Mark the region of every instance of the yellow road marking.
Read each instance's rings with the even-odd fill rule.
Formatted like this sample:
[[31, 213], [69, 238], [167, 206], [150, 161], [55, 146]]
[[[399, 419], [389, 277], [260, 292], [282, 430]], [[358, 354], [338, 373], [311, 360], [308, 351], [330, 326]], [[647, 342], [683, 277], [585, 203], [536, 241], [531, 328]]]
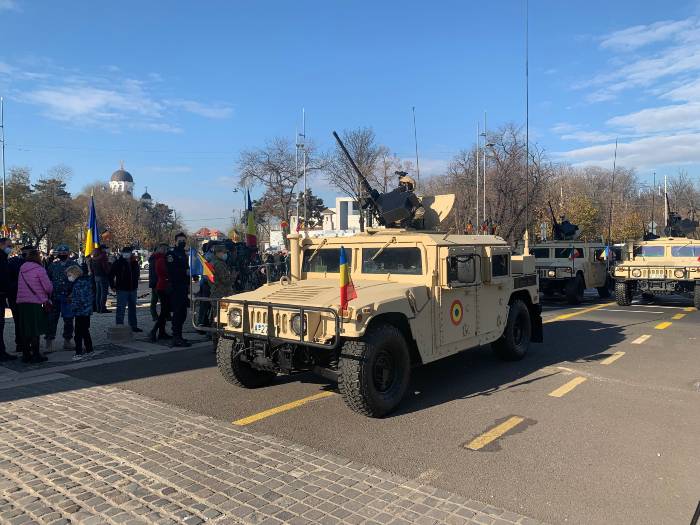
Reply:
[[695, 307], [687, 307], [683, 309], [685, 310], [683, 311], [689, 312], [693, 312], [697, 310]]
[[519, 416], [513, 416], [502, 423], [493, 428], [471, 441], [469, 444], [465, 445], [465, 448], [477, 451], [495, 440], [524, 421], [524, 418]]
[[579, 376], [566, 383], [548, 394], [549, 396], [554, 397], [560, 398], [575, 388], [580, 384], [588, 380], [584, 377]]
[[616, 303], [611, 302], [608, 303], [596, 305], [592, 307], [586, 308], [569, 313], [565, 314], [543, 321], [543, 324], [551, 323], [557, 321], [564, 320], [583, 314], [602, 308], [612, 305]]
[[679, 313], [672, 316], [673, 321], [674, 320], [679, 320], [685, 317], [688, 314], [680, 313]]
[[632, 341], [631, 345], [632, 344], [638, 344], [636, 345], [642, 344], [646, 341], [652, 336], [650, 335], [643, 335]]
[[613, 354], [600, 362], [600, 364], [604, 365], [608, 365], [614, 362], [620, 358], [624, 355], [625, 355], [625, 352], [619, 351]]
[[245, 426], [277, 414], [296, 408], [313, 401], [329, 397], [335, 395], [335, 393], [326, 391], [310, 396], [266, 410], [238, 420], [234, 421], [233, 424], [239, 426]]
[[672, 323], [667, 321], [657, 324], [655, 327], [655, 329], [659, 330], [663, 330], [667, 328], [672, 325]]

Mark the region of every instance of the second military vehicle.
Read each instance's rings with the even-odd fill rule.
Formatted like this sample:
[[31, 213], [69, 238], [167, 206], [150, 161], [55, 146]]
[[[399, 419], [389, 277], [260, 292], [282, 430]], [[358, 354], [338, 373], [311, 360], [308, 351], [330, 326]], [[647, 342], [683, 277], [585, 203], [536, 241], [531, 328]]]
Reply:
[[581, 304], [586, 288], [596, 288], [600, 297], [605, 298], [610, 296], [612, 285], [609, 270], [609, 263], [605, 245], [601, 243], [588, 243], [577, 240], [579, 228], [563, 218], [557, 221], [550, 205], [553, 227], [553, 241], [536, 243], [530, 251], [536, 260], [536, 267], [539, 279], [539, 289], [546, 296], [551, 296], [557, 293], [564, 295], [569, 304]]
[[615, 292], [616, 302], [621, 306], [630, 306], [635, 295], [640, 294], [646, 301], [660, 295], [680, 295], [693, 298], [695, 307], [700, 309], [700, 240], [688, 238], [694, 235], [699, 222], [687, 219], [682, 220], [678, 214], [670, 212], [667, 226], [664, 231], [664, 236], [630, 244], [627, 260], [615, 267]]
[[[412, 367], [432, 362], [470, 348], [488, 344], [504, 359], [522, 359], [532, 342], [542, 342], [542, 324], [533, 256], [515, 256], [504, 239], [494, 236], [453, 235], [429, 230], [445, 219], [454, 202], [454, 195], [418, 198], [402, 173], [402, 184], [390, 193], [380, 194], [371, 189], [347, 152], [347, 157], [367, 190], [362, 203], [381, 227], [348, 237], [316, 237], [305, 232], [290, 235], [290, 277], [217, 302], [219, 342], [217, 353], [218, 367], [226, 380], [247, 389], [271, 384], [278, 373], [312, 371], [337, 382], [342, 398], [351, 409], [371, 417], [381, 417], [396, 409], [408, 388]], [[340, 285], [353, 286], [356, 297], [343, 306]], [[418, 224], [423, 230], [412, 229]]]

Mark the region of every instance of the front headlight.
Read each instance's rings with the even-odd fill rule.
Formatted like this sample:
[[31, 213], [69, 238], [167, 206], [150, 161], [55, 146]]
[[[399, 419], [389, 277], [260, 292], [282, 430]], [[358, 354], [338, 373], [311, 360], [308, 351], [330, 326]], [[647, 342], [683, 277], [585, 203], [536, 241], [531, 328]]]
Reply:
[[292, 331], [298, 336], [301, 335], [303, 329], [303, 333], [306, 334], [306, 319], [304, 319], [303, 328], [302, 327], [301, 317], [300, 314], [294, 314], [291, 318], [290, 323]]
[[633, 269], [631, 273], [633, 277], [640, 277], [642, 273], [640, 269]]
[[556, 271], [554, 270], [549, 270], [547, 273], [548, 277], [555, 277], [556, 275]]
[[678, 269], [674, 270], [674, 276], [677, 278], [681, 278], [685, 277], [685, 270], [683, 269]]
[[242, 324], [242, 313], [240, 309], [233, 309], [229, 311], [228, 317], [229, 321], [229, 325], [233, 326], [235, 328], [240, 328]]

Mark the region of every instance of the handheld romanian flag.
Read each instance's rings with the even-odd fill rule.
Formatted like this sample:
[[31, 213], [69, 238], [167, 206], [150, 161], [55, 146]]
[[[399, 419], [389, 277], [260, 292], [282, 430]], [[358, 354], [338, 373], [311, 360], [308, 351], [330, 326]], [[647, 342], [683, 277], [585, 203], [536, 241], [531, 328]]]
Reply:
[[257, 246], [257, 242], [256, 227], [252, 204], [249, 191], [248, 189], [247, 198], [246, 228], [246, 245], [253, 248]]
[[340, 284], [340, 307], [341, 311], [347, 310], [348, 302], [353, 299], [357, 298], [356, 290], [355, 289], [350, 276], [350, 270], [344, 249], [341, 245], [340, 252], [339, 266]]
[[89, 256], [93, 251], [99, 247], [100, 243], [100, 237], [97, 223], [94, 200], [94, 194], [91, 198], [89, 209], [89, 215], [86, 234], [84, 253], [85, 256]]
[[207, 277], [210, 283], [214, 283], [215, 281], [214, 275], [213, 268], [210, 262], [205, 259], [201, 253], [197, 252], [197, 256], [202, 266], [202, 274]]

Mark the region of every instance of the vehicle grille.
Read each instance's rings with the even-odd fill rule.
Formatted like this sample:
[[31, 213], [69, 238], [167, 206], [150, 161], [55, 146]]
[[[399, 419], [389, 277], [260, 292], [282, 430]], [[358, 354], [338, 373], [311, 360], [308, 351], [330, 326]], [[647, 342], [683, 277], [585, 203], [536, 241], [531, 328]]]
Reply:
[[276, 302], [293, 304], [297, 301], [309, 301], [315, 299], [318, 295], [333, 289], [328, 286], [302, 286], [289, 285], [284, 287], [276, 289], [274, 292], [264, 297], [264, 300], [272, 302]]

